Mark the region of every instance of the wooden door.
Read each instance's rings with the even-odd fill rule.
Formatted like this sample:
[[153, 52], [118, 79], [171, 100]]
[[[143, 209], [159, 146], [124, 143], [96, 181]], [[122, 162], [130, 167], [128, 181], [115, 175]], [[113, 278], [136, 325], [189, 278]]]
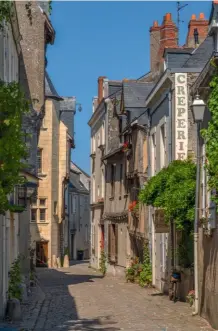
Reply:
[[36, 242], [36, 266], [39, 267], [47, 267], [48, 257], [48, 242]]

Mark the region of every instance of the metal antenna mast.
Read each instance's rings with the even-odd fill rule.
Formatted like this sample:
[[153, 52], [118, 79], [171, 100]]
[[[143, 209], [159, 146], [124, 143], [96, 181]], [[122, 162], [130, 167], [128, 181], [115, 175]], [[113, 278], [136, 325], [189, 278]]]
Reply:
[[185, 22], [183, 21], [181, 21], [180, 16], [180, 11], [187, 6], [189, 5], [187, 4], [185, 4], [181, 5], [179, 0], [177, 3], [177, 26], [178, 30], [177, 41], [178, 46], [179, 44], [179, 40], [180, 24], [181, 22]]

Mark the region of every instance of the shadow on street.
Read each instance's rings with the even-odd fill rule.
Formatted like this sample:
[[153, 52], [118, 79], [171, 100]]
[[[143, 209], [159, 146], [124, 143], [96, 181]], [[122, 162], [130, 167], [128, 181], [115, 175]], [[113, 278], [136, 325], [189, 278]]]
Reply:
[[81, 318], [79, 315], [75, 299], [69, 292], [70, 287], [73, 294], [73, 286], [82, 283], [94, 283], [94, 279], [101, 279], [102, 275], [82, 274], [73, 274], [67, 269], [56, 270], [54, 269], [38, 269], [37, 271], [40, 285], [44, 292], [46, 297], [36, 324], [34, 330], [69, 330], [92, 331], [98, 330], [111, 331], [117, 331], [121, 329], [115, 326], [118, 323], [110, 316], [97, 316], [91, 319]]

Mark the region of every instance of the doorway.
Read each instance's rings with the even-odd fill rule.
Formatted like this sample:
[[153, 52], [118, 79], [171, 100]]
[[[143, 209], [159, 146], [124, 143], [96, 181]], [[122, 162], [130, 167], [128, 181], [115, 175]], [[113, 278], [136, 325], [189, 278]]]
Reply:
[[36, 242], [36, 267], [48, 267], [48, 242]]

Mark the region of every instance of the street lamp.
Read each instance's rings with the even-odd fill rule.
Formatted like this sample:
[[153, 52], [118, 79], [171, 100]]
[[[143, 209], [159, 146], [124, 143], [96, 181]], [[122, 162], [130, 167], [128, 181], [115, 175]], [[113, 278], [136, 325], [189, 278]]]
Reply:
[[192, 112], [195, 124], [196, 123], [202, 123], [204, 118], [204, 114], [206, 106], [203, 100], [201, 99], [200, 98], [197, 94], [192, 104]]
[[195, 203], [195, 210], [194, 231], [194, 272], [195, 294], [195, 310], [194, 314], [198, 314], [198, 259], [198, 231], [199, 209], [199, 198], [200, 176], [200, 128], [204, 118], [204, 114], [206, 106], [203, 100], [201, 99], [200, 99], [199, 95], [196, 95], [191, 107], [194, 120], [194, 121], [197, 125], [197, 167], [196, 182]]

